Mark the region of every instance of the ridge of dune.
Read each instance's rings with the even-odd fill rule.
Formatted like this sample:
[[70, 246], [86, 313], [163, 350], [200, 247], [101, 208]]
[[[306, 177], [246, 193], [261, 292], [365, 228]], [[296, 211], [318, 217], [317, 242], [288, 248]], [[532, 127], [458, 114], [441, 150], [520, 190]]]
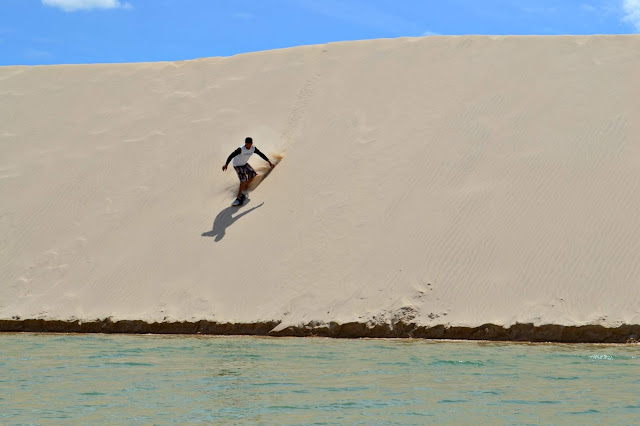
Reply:
[[[42, 324], [136, 321], [152, 324], [270, 324], [274, 334], [346, 324], [377, 326], [402, 324], [424, 329], [490, 330], [503, 337], [522, 324], [588, 330], [626, 330], [619, 338], [635, 338], [640, 320], [640, 139], [640, 97], [640, 36], [436, 36], [334, 43], [179, 62], [22, 67], [0, 67], [0, 323], [14, 331], [17, 322]], [[266, 176], [267, 165], [256, 155], [249, 162], [266, 178], [255, 185], [245, 206], [229, 207], [239, 183], [232, 169], [222, 173], [221, 165], [246, 136], [253, 136], [256, 146], [279, 165]]]

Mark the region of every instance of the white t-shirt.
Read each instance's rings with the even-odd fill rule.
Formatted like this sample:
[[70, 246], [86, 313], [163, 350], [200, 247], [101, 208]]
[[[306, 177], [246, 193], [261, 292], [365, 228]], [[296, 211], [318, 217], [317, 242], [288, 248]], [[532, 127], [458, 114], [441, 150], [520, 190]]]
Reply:
[[255, 146], [252, 145], [250, 149], [246, 149], [244, 145], [240, 147], [241, 151], [239, 155], [236, 155], [233, 159], [233, 166], [241, 166], [246, 165], [250, 158], [253, 154], [255, 151]]

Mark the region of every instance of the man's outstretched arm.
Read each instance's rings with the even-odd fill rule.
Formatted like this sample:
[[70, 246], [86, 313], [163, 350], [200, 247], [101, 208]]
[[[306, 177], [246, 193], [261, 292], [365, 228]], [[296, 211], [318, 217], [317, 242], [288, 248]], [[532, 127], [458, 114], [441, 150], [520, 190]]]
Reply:
[[241, 148], [237, 148], [236, 150], [231, 153], [227, 159], [225, 164], [222, 169], [224, 170], [222, 171], [226, 171], [228, 165], [234, 157], [240, 154], [241, 152]]
[[270, 164], [270, 165], [273, 169], [274, 166], [266, 156], [256, 147], [255, 149], [255, 153]]

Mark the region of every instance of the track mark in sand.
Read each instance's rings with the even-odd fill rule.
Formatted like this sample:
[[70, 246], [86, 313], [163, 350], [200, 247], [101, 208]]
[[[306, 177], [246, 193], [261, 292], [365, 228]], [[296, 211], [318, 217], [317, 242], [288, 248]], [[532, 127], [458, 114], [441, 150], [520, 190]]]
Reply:
[[110, 132], [112, 130], [108, 129], [100, 129], [96, 130], [93, 130], [88, 132], [88, 135], [92, 136], [96, 136], [105, 134]]
[[173, 91], [175, 92], [170, 92], [165, 94], [165, 98], [173, 98], [190, 99], [194, 99], [198, 96], [195, 93], [186, 91]]
[[12, 178], [21, 176], [22, 175], [15, 173], [17, 174], [0, 174], [0, 180], [6, 179], [8, 178]]
[[17, 167], [12, 165], [8, 165], [10, 166], [0, 166], [0, 179], [4, 179], [7, 178], [21, 176], [19, 175], [21, 174], [16, 172]]
[[158, 131], [156, 131], [148, 134], [144, 136], [137, 138], [126, 139], [122, 141], [125, 142], [129, 142], [127, 143], [136, 142], [140, 142], [157, 136], [162, 137], [166, 136], [166, 134], [162, 132]]
[[191, 120], [191, 123], [196, 124], [196, 123], [207, 122], [211, 121], [211, 118], [201, 118], [203, 119], [199, 119]]
[[235, 114], [239, 113], [239, 111], [238, 109], [228, 108], [221, 108], [216, 111], [217, 114]]
[[458, 43], [457, 48], [465, 48], [471, 46], [473, 42], [472, 41], [470, 38], [464, 38]]
[[309, 104], [311, 103], [316, 87], [321, 77], [321, 73], [315, 73], [312, 77], [308, 78], [298, 92], [296, 96], [295, 101], [287, 119], [286, 125], [281, 135], [285, 150], [299, 135], [302, 124], [306, 116]]
[[19, 75], [25, 72], [25, 70], [23, 69], [19, 69], [4, 75], [0, 75], [0, 81], [7, 80]]
[[367, 123], [366, 115], [360, 112], [356, 112], [350, 123], [356, 134], [354, 138], [356, 142], [362, 145], [365, 145], [375, 141], [375, 137], [370, 136], [376, 129], [376, 127], [370, 127]]
[[461, 188], [464, 184], [474, 172], [485, 156], [488, 141], [491, 135], [491, 129], [482, 113], [487, 103], [492, 104], [502, 104], [502, 98], [496, 97], [483, 103], [479, 102], [469, 106], [458, 115], [452, 118], [446, 127], [446, 132], [442, 135], [448, 139], [455, 140], [458, 147], [456, 154], [451, 161], [451, 168], [449, 172], [448, 185], [457, 188]]

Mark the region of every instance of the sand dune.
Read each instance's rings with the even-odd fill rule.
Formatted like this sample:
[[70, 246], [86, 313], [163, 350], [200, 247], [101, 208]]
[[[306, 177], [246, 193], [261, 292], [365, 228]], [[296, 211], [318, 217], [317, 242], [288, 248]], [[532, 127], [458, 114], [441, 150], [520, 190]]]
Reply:
[[[273, 322], [279, 331], [291, 326], [354, 323], [473, 327], [488, 323], [506, 327], [519, 323], [614, 327], [640, 324], [640, 67], [640, 36], [494, 37], [417, 37], [413, 38], [336, 43], [182, 62], [0, 68], [0, 319], [190, 321], [237, 323]], [[221, 172], [225, 159], [248, 135], [278, 165], [250, 194], [250, 201], [241, 208], [230, 207], [239, 183], [232, 169]], [[250, 163], [266, 172], [266, 164], [255, 155]]]

